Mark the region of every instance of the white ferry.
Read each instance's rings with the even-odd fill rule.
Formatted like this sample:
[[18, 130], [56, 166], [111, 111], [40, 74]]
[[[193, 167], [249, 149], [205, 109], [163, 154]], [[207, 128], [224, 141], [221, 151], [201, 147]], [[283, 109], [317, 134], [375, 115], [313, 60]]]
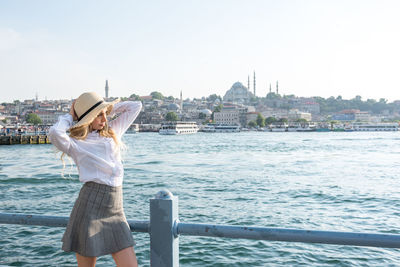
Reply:
[[353, 124], [353, 131], [398, 131], [399, 129], [399, 124], [397, 123], [378, 123], [376, 124]]
[[177, 122], [173, 122], [163, 123], [159, 131], [159, 134], [166, 135], [189, 134], [192, 134], [197, 133], [199, 129], [197, 124], [194, 122], [189, 122], [179, 121]]
[[277, 124], [275, 125], [271, 125], [270, 127], [270, 131], [273, 132], [286, 132], [288, 127], [288, 125], [286, 124]]
[[203, 129], [202, 131], [205, 132], [221, 133], [234, 132], [240, 132], [240, 126], [235, 124], [236, 125], [220, 124], [207, 124]]
[[301, 123], [298, 127], [296, 131], [299, 132], [309, 132], [316, 131], [316, 125], [312, 123]]

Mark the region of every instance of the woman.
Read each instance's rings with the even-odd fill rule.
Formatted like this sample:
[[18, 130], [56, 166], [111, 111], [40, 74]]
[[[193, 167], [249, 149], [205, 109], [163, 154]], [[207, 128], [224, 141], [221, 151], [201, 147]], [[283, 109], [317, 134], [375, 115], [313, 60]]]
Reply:
[[[64, 251], [76, 253], [78, 266], [95, 266], [96, 257], [108, 254], [112, 255], [117, 266], [137, 266], [136, 256], [133, 247], [134, 241], [123, 210], [122, 197], [123, 168], [120, 154], [121, 138], [138, 115], [142, 107], [141, 102], [122, 102], [118, 100], [111, 102], [106, 102], [97, 93], [89, 92], [81, 95], [74, 101], [68, 114], [59, 117], [58, 122], [50, 128], [49, 134], [51, 142], [60, 150], [71, 157], [74, 161], [78, 169], [80, 181], [84, 183], [72, 210], [66, 230], [62, 239], [63, 243], [62, 247]], [[108, 122], [106, 115], [112, 116], [116, 114], [120, 114], [116, 119]], [[77, 122], [73, 126], [73, 120]], [[69, 128], [70, 134], [66, 134]]]

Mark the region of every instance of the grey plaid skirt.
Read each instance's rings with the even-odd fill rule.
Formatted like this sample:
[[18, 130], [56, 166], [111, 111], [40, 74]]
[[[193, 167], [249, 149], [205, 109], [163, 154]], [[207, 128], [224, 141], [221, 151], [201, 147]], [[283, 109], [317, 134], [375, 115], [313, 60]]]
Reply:
[[67, 227], [62, 239], [62, 249], [67, 252], [76, 252], [83, 256], [94, 257], [114, 253], [128, 247], [134, 246], [135, 243], [123, 210], [122, 191], [122, 186], [116, 187], [91, 182], [87, 182], [82, 187], [72, 210]]

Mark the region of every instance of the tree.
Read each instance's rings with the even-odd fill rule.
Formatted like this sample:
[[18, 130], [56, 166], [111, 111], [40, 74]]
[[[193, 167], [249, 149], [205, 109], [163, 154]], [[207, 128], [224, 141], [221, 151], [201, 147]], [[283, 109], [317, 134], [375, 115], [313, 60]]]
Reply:
[[296, 120], [296, 122], [301, 123], [307, 123], [307, 120], [303, 118], [300, 118]]
[[265, 120], [265, 124], [269, 125], [277, 121], [276, 118], [272, 117], [267, 117]]
[[250, 121], [248, 124], [249, 127], [256, 127], [257, 125], [258, 124], [254, 121]]
[[222, 106], [224, 105], [220, 104], [214, 108], [214, 112], [221, 112], [222, 108], [224, 107]]
[[151, 95], [153, 99], [157, 99], [162, 100], [164, 99], [164, 96], [159, 92], [155, 91], [150, 94]]
[[217, 99], [221, 100], [221, 97], [215, 94], [213, 94], [209, 96], [205, 99], [208, 101], [213, 102]]
[[169, 121], [177, 121], [178, 119], [178, 117], [176, 113], [174, 112], [168, 112], [165, 117], [166, 120]]
[[261, 113], [258, 113], [257, 117], [256, 122], [258, 126], [263, 127], [265, 126], [265, 119]]
[[201, 112], [200, 114], [199, 112], [199, 119], [205, 119], [206, 118], [206, 114]]
[[131, 98], [137, 101], [141, 101], [142, 100], [139, 95], [134, 94], [130, 95], [129, 99], [130, 98]]
[[29, 123], [31, 123], [35, 125], [41, 124], [42, 122], [41, 118], [36, 114], [34, 113], [29, 113], [26, 118], [26, 121]]

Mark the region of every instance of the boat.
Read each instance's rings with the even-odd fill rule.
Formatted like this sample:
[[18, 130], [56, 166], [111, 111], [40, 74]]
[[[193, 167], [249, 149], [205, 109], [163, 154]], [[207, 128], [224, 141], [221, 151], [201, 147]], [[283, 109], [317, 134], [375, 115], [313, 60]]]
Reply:
[[127, 129], [126, 134], [134, 134], [139, 132], [139, 124], [133, 124]]
[[199, 128], [196, 122], [177, 121], [179, 122], [171, 122], [163, 123], [160, 128], [159, 133], [159, 134], [164, 135], [168, 135], [189, 134], [193, 134], [198, 132]]
[[215, 126], [212, 124], [208, 124], [204, 126], [201, 130], [202, 132], [213, 133], [215, 132]]
[[227, 124], [208, 124], [201, 130], [204, 132], [221, 133], [236, 132], [240, 132], [240, 126], [236, 124], [231, 125]]
[[379, 123], [371, 124], [373, 123], [360, 124], [356, 123], [358, 124], [353, 124], [353, 130], [356, 131], [399, 131], [399, 124], [397, 123]]
[[301, 126], [297, 123], [292, 123], [288, 125], [287, 130], [289, 132], [297, 132], [297, 129]]
[[297, 129], [297, 132], [309, 132], [316, 131], [316, 126], [314, 124], [310, 123], [301, 123]]
[[271, 125], [270, 128], [271, 132], [286, 132], [287, 130], [288, 125], [286, 124], [274, 124], [276, 125]]
[[354, 131], [353, 125], [349, 124], [347, 124], [346, 126], [345, 124], [344, 131], [346, 132], [350, 132]]

